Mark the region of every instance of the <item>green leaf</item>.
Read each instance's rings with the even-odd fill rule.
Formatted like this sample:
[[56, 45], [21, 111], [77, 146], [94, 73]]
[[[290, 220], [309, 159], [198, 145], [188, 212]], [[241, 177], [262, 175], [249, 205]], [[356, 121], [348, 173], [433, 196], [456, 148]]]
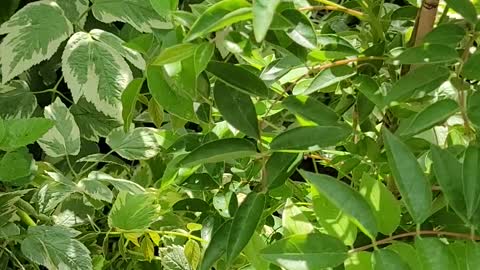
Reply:
[[467, 103], [467, 114], [468, 118], [472, 123], [474, 125], [477, 127], [480, 127], [480, 92], [478, 91], [473, 92], [468, 98]]
[[209, 142], [198, 147], [184, 157], [180, 162], [180, 166], [188, 167], [192, 167], [200, 164], [213, 163], [241, 158], [254, 156], [257, 152], [256, 151], [256, 147], [253, 143], [249, 141], [244, 139], [234, 138], [226, 138]]
[[114, 129], [122, 125], [121, 119], [118, 119], [118, 116], [113, 117], [105, 114], [97, 110], [95, 106], [82, 97], [78, 102], [70, 107], [70, 111], [74, 118], [79, 128], [81, 137], [91, 141], [98, 142], [100, 137], [105, 137]]
[[430, 215], [432, 196], [430, 185], [416, 158], [407, 146], [395, 136], [386, 129], [383, 129], [383, 136], [389, 165], [394, 178], [403, 200], [415, 223], [420, 224]]
[[425, 44], [407, 49], [392, 61], [396, 64], [430, 64], [452, 62], [458, 60], [458, 55], [455, 49], [449, 46], [444, 45], [440, 44], [433, 44], [425, 43]]
[[52, 218], [55, 224], [67, 227], [72, 227], [87, 224], [90, 222], [90, 217], [95, 216], [95, 208], [89, 205], [84, 204], [82, 196], [71, 196], [61, 203], [61, 204], [56, 210]]
[[161, 106], [167, 111], [172, 114], [186, 120], [190, 120], [195, 119], [195, 114], [193, 106], [193, 101], [187, 97], [183, 95], [179, 90], [173, 87], [168, 83], [166, 75], [163, 67], [159, 66], [149, 66], [147, 70], [147, 78], [149, 90], [156, 102]]
[[467, 241], [465, 246], [466, 250], [466, 261], [469, 270], [474, 269], [478, 266], [480, 262], [479, 257], [480, 259], [480, 245], [476, 242], [471, 241]]
[[163, 17], [167, 17], [174, 11], [175, 11], [178, 5], [179, 0], [150, 0], [150, 3], [153, 8], [159, 15]]
[[374, 214], [373, 210], [367, 202], [361, 195], [346, 184], [334, 178], [327, 175], [317, 174], [311, 173], [303, 170], [299, 173], [307, 180], [308, 180], [317, 191], [330, 200], [330, 202], [347, 214], [360, 229], [371, 238], [373, 238], [377, 235], [378, 229], [377, 221]]
[[352, 246], [356, 239], [357, 235], [357, 228], [355, 224], [351, 222], [349, 217], [337, 207], [328, 199], [317, 191], [316, 189], [312, 189], [311, 192], [312, 195], [313, 209], [318, 221], [325, 232], [327, 234], [341, 240], [345, 245]]
[[294, 114], [298, 114], [303, 117], [321, 126], [324, 125], [328, 126], [331, 125], [336, 125], [338, 122], [339, 116], [329, 107], [311, 97], [299, 95], [300, 96], [289, 96], [282, 101], [282, 105]]
[[148, 104], [148, 112], [153, 122], [157, 128], [160, 128], [161, 127], [164, 120], [164, 113], [163, 109], [154, 98], [151, 98]]
[[88, 174], [87, 180], [92, 180], [101, 182], [105, 182], [112, 185], [121, 192], [126, 192], [132, 194], [143, 194], [145, 191], [145, 189], [137, 183], [127, 180], [113, 177], [108, 174], [101, 172], [97, 171], [93, 171]]
[[306, 95], [313, 93], [313, 92], [321, 90], [329, 86], [333, 85], [353, 76], [357, 73], [353, 68], [345, 65], [344, 66], [340, 66], [328, 68], [320, 71], [315, 77], [310, 85], [307, 89], [303, 94]]
[[347, 257], [347, 247], [342, 242], [335, 238], [324, 234], [314, 233], [315, 234], [297, 235], [275, 242], [271, 245], [260, 251], [260, 255], [265, 259], [282, 267], [288, 270], [313, 270], [328, 267], [334, 267], [340, 265]]
[[366, 199], [374, 211], [378, 226], [379, 232], [385, 235], [391, 235], [396, 230], [400, 223], [401, 211], [400, 203], [386, 187], [378, 180], [373, 178], [367, 174], [364, 174], [361, 180], [360, 188], [360, 192]]
[[26, 5], [18, 11], [6, 22], [0, 26], [0, 35], [8, 34], [3, 39], [0, 45], [0, 50], [2, 54], [1, 60], [2, 80], [4, 84], [8, 81], [37, 64], [52, 57], [62, 42], [72, 34], [73, 28], [69, 20], [65, 17], [63, 12], [59, 5], [54, 2], [48, 1], [37, 1]]
[[282, 11], [281, 15], [286, 19], [290, 25], [286, 30], [287, 35], [296, 43], [306, 48], [311, 49], [315, 49], [317, 46], [317, 39], [315, 31], [312, 24], [308, 18], [301, 12], [295, 9], [287, 9]]
[[36, 171], [35, 161], [31, 155], [26, 148], [21, 148], [11, 152], [7, 152], [0, 160], [0, 182], [13, 182], [17, 179], [29, 176]]
[[[31, 117], [37, 107], [37, 100], [34, 94], [30, 90], [28, 84], [24, 81], [19, 80], [15, 80], [10, 82], [7, 86], [0, 86], [0, 118], [7, 119], [12, 119], [27, 118]], [[11, 87], [13, 89], [7, 89], [7, 87]]]
[[275, 152], [270, 156], [265, 165], [265, 182], [269, 190], [282, 186], [285, 182], [295, 171], [303, 156], [302, 154], [289, 153]]
[[7, 120], [3, 121], [4, 134], [3, 138], [0, 142], [0, 149], [6, 151], [10, 151], [33, 143], [37, 140], [49, 130], [54, 126], [55, 122], [49, 119], [41, 118], [30, 118], [28, 119], [15, 119]]
[[195, 52], [200, 45], [200, 44], [185, 43], [181, 43], [167, 48], [165, 49], [153, 60], [152, 65], [159, 65], [159, 66], [168, 64], [184, 60], [194, 55]]
[[308, 234], [314, 232], [314, 228], [308, 219], [303, 213], [300, 208], [293, 203], [291, 199], [287, 199], [285, 203], [284, 209], [282, 213], [282, 223], [283, 233], [285, 237], [291, 236], [297, 234]]
[[143, 84], [144, 80], [143, 78], [138, 78], [131, 81], [123, 92], [121, 96], [122, 108], [122, 116], [124, 123], [124, 130], [127, 131], [129, 130], [134, 116], [135, 110], [135, 106], [141, 89]]
[[211, 59], [214, 54], [215, 49], [215, 45], [210, 43], [201, 43], [196, 49], [194, 53], [194, 69], [197, 76], [198, 77], [207, 67], [207, 66]]
[[373, 79], [372, 78], [365, 75], [358, 75], [354, 80], [354, 84], [359, 91], [373, 103], [380, 108], [384, 108], [384, 100], [383, 96], [380, 91], [380, 88], [377, 82]]
[[226, 252], [226, 257], [227, 265], [230, 265], [248, 243], [260, 221], [260, 219], [265, 208], [266, 198], [265, 194], [261, 193], [252, 192], [249, 193], [236, 212], [232, 222], [231, 228], [228, 236], [228, 240]]
[[73, 238], [80, 234], [80, 232], [60, 226], [37, 226], [29, 227], [27, 234], [21, 243], [21, 251], [27, 258], [36, 263], [52, 269], [92, 270], [92, 262], [90, 256], [90, 251], [79, 241]]
[[280, 4], [280, 0], [259, 0], [253, 2], [253, 28], [256, 42], [262, 42], [266, 35], [274, 16], [276, 8]]
[[229, 220], [224, 223], [214, 232], [212, 237], [207, 247], [203, 256], [203, 259], [200, 266], [200, 270], [210, 270], [216, 261], [221, 258], [226, 251], [227, 247], [227, 242], [232, 222], [232, 220]]
[[268, 270], [270, 264], [260, 256], [259, 255], [259, 250], [263, 250], [266, 246], [265, 241], [259, 234], [255, 232], [249, 242], [245, 247], [243, 251], [243, 253], [254, 268], [256, 270]]
[[112, 130], [106, 139], [106, 143], [110, 146], [113, 151], [117, 152], [120, 156], [129, 160], [142, 159], [148, 159], [154, 157], [159, 151], [160, 142], [159, 141], [159, 135], [157, 134], [157, 130], [151, 128], [142, 127], [136, 128], [126, 133], [124, 132], [123, 128], [119, 128]]
[[105, 23], [111, 23], [117, 21], [127, 23], [134, 27], [137, 30], [141, 32], [151, 32], [155, 29], [168, 29], [172, 28], [172, 23], [161, 20], [161, 19], [153, 8], [149, 0], [120, 0], [116, 1], [106, 0], [95, 0], [92, 6], [92, 12], [96, 19]]
[[269, 90], [263, 81], [260, 80], [257, 76], [243, 68], [232, 64], [214, 61], [211, 61], [207, 67], [207, 71], [213, 74], [220, 80], [232, 87], [249, 95], [253, 96], [264, 97], [268, 97]]
[[452, 115], [457, 112], [459, 108], [458, 103], [451, 99], [444, 99], [432, 104], [416, 114], [410, 119], [406, 121], [404, 126], [400, 125], [397, 132], [401, 136], [411, 136], [417, 134], [421, 132], [429, 129], [445, 121]]
[[305, 151], [314, 151], [329, 146], [333, 146], [347, 138], [352, 131], [344, 126], [307, 126], [305, 127], [299, 127], [288, 130], [280, 134], [274, 138], [270, 145], [271, 149], [275, 151], [282, 150]]
[[473, 1], [467, 0], [445, 0], [445, 1], [450, 8], [457, 12], [461, 15], [468, 21], [474, 25], [477, 21], [477, 15], [475, 7], [472, 2]]
[[67, 155], [77, 155], [80, 151], [80, 132], [72, 114], [58, 97], [55, 102], [45, 108], [44, 113], [45, 118], [55, 121], [55, 126], [51, 129], [38, 140], [40, 146], [49, 157], [61, 157]]
[[397, 253], [403, 260], [403, 261], [407, 262], [410, 267], [411, 270], [421, 269], [421, 263], [416, 251], [413, 247], [413, 246], [403, 242], [396, 241], [387, 247], [386, 249], [391, 250]]
[[394, 101], [400, 102], [406, 100], [419, 93], [426, 94], [436, 89], [448, 79], [450, 75], [450, 73], [448, 69], [442, 66], [432, 65], [424, 65], [415, 69], [415, 72], [411, 72], [404, 76], [393, 85], [385, 98], [386, 105]]
[[185, 245], [184, 250], [184, 254], [188, 262], [191, 267], [191, 269], [197, 269], [198, 266], [201, 260], [202, 251], [200, 246], [196, 241], [189, 239]]
[[371, 260], [372, 262], [372, 253], [363, 251], [359, 252], [353, 253], [350, 253], [348, 258], [344, 263], [345, 270], [373, 270]]
[[162, 258], [161, 262], [163, 267], [163, 269], [176, 270], [192, 270], [189, 265], [189, 263], [186, 257], [185, 256], [185, 252], [183, 246], [173, 245], [171, 246], [165, 247], [159, 249], [159, 252]]
[[117, 197], [108, 216], [108, 223], [111, 228], [115, 228], [126, 231], [133, 230], [141, 231], [146, 229], [157, 219], [157, 206], [154, 204], [155, 198], [152, 194], [135, 194], [135, 195], [124, 192], [120, 192]]
[[94, 29], [88, 33], [82, 32], [78, 32], [71, 37], [68, 41], [62, 56], [62, 69], [65, 80], [72, 93], [73, 100], [77, 103], [82, 96], [94, 105], [97, 111], [101, 112], [107, 115], [121, 119], [121, 94], [128, 84], [133, 78], [132, 73], [128, 65], [120, 51], [113, 47], [106, 44], [97, 37], [104, 31]]
[[220, 81], [216, 81], [213, 92], [216, 105], [223, 118], [234, 127], [240, 131], [253, 138], [260, 139], [259, 122], [258, 124], [257, 116], [254, 105], [249, 95], [243, 93], [227, 85]]
[[465, 63], [462, 69], [461, 74], [461, 75], [467, 79], [474, 80], [480, 80], [480, 72], [478, 68], [478, 67], [480, 63], [480, 52], [478, 51], [469, 57], [469, 58]]
[[218, 30], [237, 22], [250, 19], [253, 17], [250, 3], [244, 0], [223, 0], [208, 7], [198, 18], [192, 26], [189, 32], [185, 38], [185, 42], [191, 41], [204, 35]]
[[444, 270], [457, 269], [456, 261], [453, 255], [446, 244], [437, 238], [426, 238], [416, 237], [415, 241], [415, 245], [416, 249], [424, 270]]
[[455, 48], [458, 44], [461, 41], [465, 38], [466, 32], [464, 28], [456, 24], [450, 23], [443, 23], [436, 27], [424, 37], [423, 42], [433, 44], [441, 44], [449, 46]]
[[464, 161], [462, 169], [463, 189], [463, 195], [465, 199], [466, 207], [467, 218], [470, 219], [474, 214], [478, 208], [480, 201], [480, 183], [477, 181], [480, 176], [480, 148], [473, 145], [469, 145], [466, 150], [464, 156]]
[[437, 181], [441, 187], [448, 204], [455, 210], [455, 212], [461, 216], [466, 217], [466, 205], [462, 177], [462, 164], [457, 160], [453, 154], [446, 150], [443, 150], [432, 144], [431, 146], [431, 150], [433, 165], [433, 171], [435, 174]]
[[372, 263], [375, 270], [382, 270], [386, 269], [397, 270], [410, 270], [410, 266], [395, 252], [387, 249], [378, 249], [380, 250], [375, 250], [373, 254], [373, 259]]

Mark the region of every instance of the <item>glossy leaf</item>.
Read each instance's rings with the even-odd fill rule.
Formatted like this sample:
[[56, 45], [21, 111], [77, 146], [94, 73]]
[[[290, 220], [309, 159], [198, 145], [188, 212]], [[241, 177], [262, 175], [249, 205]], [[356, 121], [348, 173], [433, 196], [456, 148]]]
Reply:
[[333, 146], [347, 138], [351, 131], [347, 128], [343, 126], [308, 126], [304, 127], [300, 127], [291, 129], [284, 132], [274, 138], [270, 145], [271, 149], [275, 151], [280, 150], [309, 151], [319, 150], [321, 148], [329, 146]]
[[311, 190], [312, 197], [313, 209], [318, 221], [325, 233], [336, 238], [341, 240], [345, 245], [352, 246], [356, 239], [357, 235], [357, 228], [355, 224], [351, 221], [349, 217], [327, 198], [315, 189]]
[[195, 119], [195, 115], [193, 107], [193, 101], [178, 91], [178, 90], [171, 87], [166, 78], [166, 75], [163, 67], [157, 66], [150, 66], [147, 70], [147, 79], [149, 90], [156, 102], [166, 110], [166, 111], [184, 119], [187, 120]]
[[210, 270], [211, 268], [218, 259], [220, 259], [227, 249], [227, 242], [231, 227], [233, 221], [229, 220], [221, 225], [214, 233], [207, 247], [203, 256], [203, 259], [200, 266], [200, 270]]
[[290, 199], [287, 199], [284, 209], [282, 213], [282, 225], [285, 237], [291, 236], [297, 234], [308, 234], [314, 232], [314, 228], [307, 218], [303, 213], [300, 208], [295, 205]]
[[266, 35], [275, 14], [275, 11], [281, 0], [259, 0], [253, 2], [253, 26], [255, 38], [256, 42], [261, 42]]
[[455, 49], [451, 47], [445, 45], [435, 44], [431, 44], [427, 43], [420, 46], [409, 48], [402, 53], [394, 59], [394, 63], [403, 64], [431, 64], [455, 61], [459, 57]]
[[386, 187], [382, 182], [366, 174], [364, 174], [361, 180], [360, 188], [360, 192], [366, 199], [374, 211], [378, 226], [379, 232], [385, 235], [391, 235], [397, 228], [400, 224], [401, 214], [401, 210], [400, 203]]
[[415, 242], [415, 246], [421, 261], [424, 270], [438, 270], [457, 269], [456, 261], [453, 255], [446, 244], [437, 238], [424, 238], [416, 237]]
[[387, 94], [385, 98], [385, 103], [389, 104], [394, 101], [400, 102], [408, 99], [419, 93], [428, 93], [436, 89], [444, 82], [448, 79], [450, 74], [448, 69], [442, 66], [432, 65], [426, 65], [416, 68], [415, 72], [411, 72], [406, 75], [396, 82], [392, 87]]
[[47, 132], [54, 126], [55, 122], [49, 119], [41, 118], [30, 118], [26, 119], [13, 119], [4, 121], [0, 120], [0, 132], [4, 136], [0, 136], [4, 140], [0, 140], [0, 149], [7, 151], [13, 150], [33, 143]]
[[282, 105], [288, 109], [288, 110], [320, 125], [336, 125], [339, 118], [337, 114], [329, 107], [311, 97], [305, 96], [289, 96], [282, 101]]
[[436, 178], [449, 205], [461, 216], [466, 217], [466, 204], [464, 194], [462, 170], [462, 164], [456, 159], [454, 155], [447, 150], [442, 150], [437, 146], [431, 145], [431, 151], [433, 164], [433, 168]]
[[329, 199], [329, 201], [348, 215], [349, 215], [353, 222], [366, 234], [371, 238], [375, 237], [378, 231], [377, 221], [372, 208], [360, 194], [344, 183], [334, 178], [327, 175], [310, 173], [302, 170], [301, 173], [303, 177], [309, 181], [316, 190], [324, 196]]
[[193, 56], [196, 50], [199, 46], [198, 44], [186, 43], [182, 43], [166, 48], [153, 60], [152, 65], [159, 65], [159, 66], [181, 61], [190, 57]]
[[247, 140], [235, 138], [229, 138], [227, 139], [222, 139], [210, 142], [200, 146], [191, 152], [183, 158], [180, 162], [180, 166], [193, 166], [201, 164], [210, 163], [214, 163], [222, 161], [229, 160], [246, 157], [254, 156], [256, 153], [256, 148], [254, 144]]
[[293, 9], [287, 9], [282, 11], [281, 15], [288, 21], [290, 25], [286, 31], [287, 34], [293, 41], [302, 46], [309, 49], [314, 49], [317, 45], [317, 40], [315, 31], [311, 23], [307, 17], [301, 12], [297, 10]]
[[480, 199], [480, 183], [478, 183], [478, 179], [480, 172], [480, 148], [473, 145], [467, 146], [464, 156], [464, 161], [462, 169], [463, 189], [463, 193], [465, 200], [466, 206], [467, 218], [470, 219], [479, 207]]
[[265, 207], [266, 199], [265, 194], [261, 193], [252, 192], [249, 193], [236, 212], [232, 222], [231, 228], [228, 237], [228, 242], [226, 252], [226, 258], [227, 264], [230, 264], [240, 253], [250, 240], [258, 225]]
[[311, 84], [303, 94], [307, 95], [316, 91], [320, 91], [325, 88], [340, 82], [355, 75], [355, 70], [348, 66], [340, 66], [336, 67], [333, 67], [322, 70], [317, 74]]
[[249, 3], [244, 0], [223, 0], [211, 6], [195, 21], [185, 39], [186, 42], [193, 40], [206, 34], [220, 29], [224, 27], [240, 21], [251, 19], [253, 15]]
[[139, 94], [144, 80], [138, 78], [131, 81], [123, 92], [121, 97], [122, 105], [122, 116], [124, 123], [124, 130], [127, 131], [130, 129], [130, 126], [134, 116], [137, 97]]
[[460, 14], [467, 20], [474, 25], [477, 21], [477, 15], [476, 10], [474, 6], [471, 1], [467, 0], [446, 0], [445, 2], [447, 3], [449, 7]]
[[402, 136], [411, 136], [434, 127], [434, 126], [443, 122], [449, 118], [452, 115], [457, 112], [459, 108], [458, 103], [450, 99], [443, 99], [427, 107], [413, 116], [411, 119], [407, 120], [405, 125], [399, 127], [398, 134]]
[[373, 254], [373, 269], [376, 270], [390, 269], [395, 270], [410, 270], [410, 266], [396, 253], [393, 251], [386, 249], [378, 249], [380, 250], [376, 250]]
[[277, 241], [260, 252], [260, 254], [263, 258], [284, 268], [287, 270], [311, 270], [328, 267], [334, 267], [342, 263], [347, 257], [347, 248], [338, 239], [324, 234], [314, 233], [315, 234], [297, 235]]
[[211, 61], [207, 67], [207, 71], [213, 74], [219, 79], [228, 85], [249, 95], [261, 97], [268, 97], [268, 89], [263, 81], [245, 69], [241, 68], [241, 67], [226, 63]]
[[275, 152], [270, 156], [265, 165], [265, 175], [266, 179], [265, 182], [268, 188], [273, 189], [282, 186], [285, 182], [295, 171], [302, 158], [302, 154], [289, 153]]
[[420, 224], [429, 216], [430, 212], [432, 198], [432, 194], [429, 183], [416, 158], [405, 144], [387, 130], [383, 129], [383, 136], [387, 153], [388, 163], [397, 186], [408, 210], [417, 224]]
[[139, 159], [148, 159], [154, 156], [158, 153], [160, 144], [159, 140], [159, 136], [157, 136], [155, 129], [142, 127], [140, 128], [136, 128], [127, 132], [124, 132], [123, 128], [119, 128], [112, 130], [106, 139], [106, 143], [111, 147], [113, 151], [117, 152], [122, 157], [130, 160]]
[[215, 85], [213, 92], [216, 105], [225, 120], [242, 132], [251, 137], [258, 139], [260, 138], [259, 124], [257, 118], [257, 116], [254, 105], [249, 95], [243, 93], [227, 85], [220, 81], [217, 81]]

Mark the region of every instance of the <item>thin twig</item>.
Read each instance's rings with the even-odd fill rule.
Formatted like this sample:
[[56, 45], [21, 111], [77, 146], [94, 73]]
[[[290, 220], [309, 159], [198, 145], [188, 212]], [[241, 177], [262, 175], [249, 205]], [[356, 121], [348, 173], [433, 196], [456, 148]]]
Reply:
[[362, 12], [344, 7], [330, 6], [326, 5], [328, 6], [311, 6], [300, 8], [299, 7], [299, 11], [324, 11], [322, 10], [337, 11], [342, 12], [353, 16], [358, 18], [359, 19], [364, 19], [367, 17]]
[[350, 250], [349, 253], [353, 253], [367, 250], [374, 247], [376, 245], [383, 245], [388, 244], [392, 242], [397, 239], [414, 236], [421, 235], [429, 235], [442, 236], [469, 240], [473, 240], [477, 241], [480, 240], [480, 236], [477, 236], [469, 234], [441, 231], [426, 230], [422, 231], [409, 232], [396, 235], [378, 241], [374, 244], [369, 244], [361, 247], [355, 248]]

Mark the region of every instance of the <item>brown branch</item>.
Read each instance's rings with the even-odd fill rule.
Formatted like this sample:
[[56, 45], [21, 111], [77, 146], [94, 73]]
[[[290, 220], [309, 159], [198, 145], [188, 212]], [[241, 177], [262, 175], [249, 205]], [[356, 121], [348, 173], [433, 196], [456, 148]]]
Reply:
[[365, 14], [359, 11], [343, 7], [333, 6], [309, 6], [307, 7], [299, 8], [299, 11], [321, 11], [325, 10], [332, 11], [336, 11], [343, 12], [358, 18], [359, 19], [366, 19], [366, 18]]
[[396, 235], [377, 241], [374, 243], [360, 247], [356, 248], [350, 250], [349, 253], [353, 253], [367, 250], [376, 246], [388, 244], [392, 242], [397, 239], [414, 236], [421, 235], [426, 235], [443, 236], [462, 239], [480, 241], [480, 236], [468, 234], [459, 233], [442, 231], [424, 230], [426, 231], [421, 231], [409, 232]]
[[428, 33], [432, 31], [435, 21], [437, 13], [438, 6], [439, 4], [439, 0], [423, 0], [422, 5], [418, 13], [415, 26], [414, 27], [414, 31], [412, 37], [412, 46], [416, 46], [420, 45], [423, 39]]

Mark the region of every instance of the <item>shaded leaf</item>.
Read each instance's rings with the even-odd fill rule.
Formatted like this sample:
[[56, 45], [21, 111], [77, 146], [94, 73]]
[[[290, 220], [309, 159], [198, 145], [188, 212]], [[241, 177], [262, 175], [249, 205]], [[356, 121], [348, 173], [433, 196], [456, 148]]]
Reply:
[[477, 181], [480, 176], [480, 148], [477, 146], [469, 145], [466, 150], [464, 156], [464, 160], [462, 169], [463, 189], [463, 195], [465, 200], [467, 217], [469, 220], [474, 215], [479, 206], [480, 200], [480, 183]]
[[221, 258], [222, 255], [226, 252], [227, 246], [227, 242], [232, 222], [231, 220], [224, 222], [214, 233], [206, 249], [200, 266], [200, 270], [210, 270], [216, 261]]
[[290, 153], [275, 152], [270, 156], [265, 165], [265, 175], [266, 179], [264, 180], [269, 190], [282, 186], [285, 182], [295, 171], [298, 165], [302, 159], [303, 155], [300, 154]]
[[144, 79], [137, 78], [132, 80], [128, 85], [121, 95], [122, 109], [122, 116], [124, 123], [124, 130], [127, 131], [130, 129], [130, 126], [134, 116], [135, 111], [135, 107], [137, 100], [139, 94], [143, 84]]
[[460, 14], [468, 21], [474, 25], [477, 21], [477, 15], [475, 7], [471, 1], [469, 0], [445, 0], [449, 7]]
[[410, 266], [395, 252], [387, 249], [380, 249], [373, 252], [373, 262], [372, 262], [374, 270], [381, 270], [385, 269], [398, 270], [410, 270]]
[[[41, 118], [29, 118], [27, 119], [14, 119], [2, 121], [0, 119], [0, 124], [4, 123], [3, 124], [3, 128], [5, 133], [3, 135], [3, 140], [0, 140], [0, 149], [7, 151], [13, 150], [33, 143], [43, 135], [54, 126], [55, 122], [49, 119]], [[2, 129], [1, 125], [0, 129]]]
[[407, 49], [393, 60], [395, 64], [432, 64], [439, 63], [450, 62], [454, 61], [458, 59], [458, 55], [455, 48], [450, 47], [445, 45], [437, 44], [431, 44], [427, 43], [416, 47], [409, 48]]
[[437, 238], [426, 238], [416, 237], [415, 242], [415, 246], [421, 261], [424, 270], [438, 270], [457, 269], [456, 261], [453, 255], [446, 244]]
[[329, 107], [311, 97], [299, 95], [300, 96], [289, 96], [282, 101], [282, 105], [288, 109], [288, 110], [320, 125], [336, 125], [339, 118], [337, 114]]
[[[12, 119], [27, 118], [31, 117], [35, 110], [37, 106], [37, 100], [34, 94], [30, 90], [28, 84], [24, 81], [16, 80], [11, 82], [6, 86], [0, 86], [0, 117], [4, 119]], [[12, 87], [12, 89], [5, 89], [8, 87]]]
[[299, 127], [288, 130], [276, 136], [270, 144], [271, 149], [275, 151], [280, 150], [311, 151], [319, 150], [324, 147], [335, 145], [348, 137], [351, 133], [350, 129], [343, 126], [308, 126], [304, 127]]

